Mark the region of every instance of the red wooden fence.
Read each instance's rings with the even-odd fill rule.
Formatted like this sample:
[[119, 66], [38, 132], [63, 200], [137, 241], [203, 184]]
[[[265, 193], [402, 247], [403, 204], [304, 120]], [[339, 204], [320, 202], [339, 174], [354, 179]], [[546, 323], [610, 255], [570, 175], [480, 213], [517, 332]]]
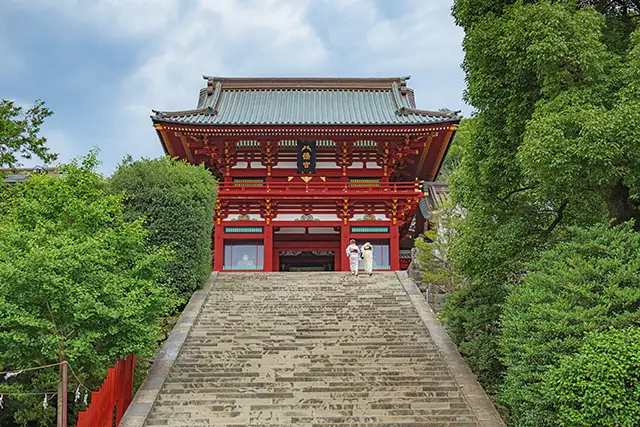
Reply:
[[97, 392], [91, 392], [91, 401], [85, 412], [79, 413], [77, 427], [113, 427], [114, 410], [115, 408], [115, 425], [118, 425], [132, 399], [133, 373], [136, 360], [135, 356], [130, 354], [126, 359], [119, 359], [116, 363], [114, 367], [109, 369], [107, 374], [107, 378]]

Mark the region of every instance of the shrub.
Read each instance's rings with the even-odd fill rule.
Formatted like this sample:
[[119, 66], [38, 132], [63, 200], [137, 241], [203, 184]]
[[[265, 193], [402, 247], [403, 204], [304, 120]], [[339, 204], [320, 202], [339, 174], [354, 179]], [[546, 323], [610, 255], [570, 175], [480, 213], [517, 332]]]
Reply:
[[452, 252], [453, 266], [457, 273], [468, 278], [464, 283], [460, 283], [456, 292], [448, 295], [444, 308], [444, 320], [452, 338], [485, 389], [491, 394], [496, 394], [501, 386], [503, 367], [500, 361], [497, 338], [500, 332], [499, 321], [504, 301], [508, 293], [507, 285], [520, 277], [520, 273], [524, 268], [524, 261], [530, 257], [535, 238], [531, 230], [536, 225], [528, 216], [523, 219], [521, 215], [505, 216], [493, 222], [476, 211], [470, 211], [463, 221], [453, 241]]
[[574, 229], [569, 239], [541, 253], [539, 259], [531, 265], [521, 284], [513, 288], [505, 303], [501, 320], [502, 334], [499, 340], [504, 364], [507, 368], [501, 399], [510, 409], [514, 422], [518, 425], [556, 425], [557, 408], [553, 400], [566, 400], [569, 396], [550, 396], [551, 400], [545, 400], [543, 391], [547, 388], [551, 370], [559, 365], [562, 356], [569, 356], [578, 352], [585, 342], [585, 334], [615, 328], [623, 328], [640, 324], [640, 234], [633, 232], [630, 223], [614, 228], [602, 225], [586, 229]]
[[624, 330], [611, 330], [587, 335], [581, 349], [577, 354], [563, 357], [558, 366], [551, 369], [543, 390], [544, 395], [558, 417], [558, 424], [562, 426], [613, 426], [636, 427], [640, 421], [640, 328], [629, 328]]
[[488, 393], [493, 394], [497, 393], [502, 379], [503, 368], [499, 360], [499, 353], [497, 339], [499, 332], [500, 301], [504, 300], [506, 292], [504, 286], [495, 286], [494, 281], [478, 279], [464, 284], [455, 292], [448, 295], [444, 308], [444, 321], [451, 337], [458, 347], [461, 354], [466, 360], [480, 382]]
[[182, 297], [187, 298], [207, 279], [211, 272], [211, 242], [217, 185], [213, 175], [202, 166], [193, 166], [183, 161], [161, 158], [159, 159], [145, 159], [135, 162], [125, 161], [120, 165], [110, 181], [111, 192], [118, 193], [124, 191], [127, 195], [126, 212], [130, 218], [144, 217], [151, 244], [161, 246], [171, 245], [175, 251], [175, 262], [169, 266], [170, 283], [176, 288]]

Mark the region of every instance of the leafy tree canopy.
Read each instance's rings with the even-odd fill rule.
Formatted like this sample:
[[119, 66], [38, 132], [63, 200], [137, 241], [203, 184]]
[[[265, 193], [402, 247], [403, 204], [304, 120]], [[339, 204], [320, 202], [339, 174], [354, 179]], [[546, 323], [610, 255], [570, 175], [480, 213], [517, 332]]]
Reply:
[[[160, 317], [169, 313], [175, 306], [176, 298], [167, 285], [164, 271], [171, 259], [169, 251], [149, 245], [146, 232], [141, 220], [127, 220], [123, 212], [123, 195], [107, 193], [105, 180], [95, 172], [97, 154], [93, 153], [61, 168], [61, 176], [35, 175], [22, 184], [4, 189], [0, 201], [0, 311], [2, 318], [0, 325], [0, 370], [17, 369], [68, 361], [76, 373], [92, 388], [101, 383], [107, 368], [112, 366], [116, 359], [129, 353], [144, 356], [152, 355], [161, 336]], [[23, 374], [0, 385], [0, 393], [56, 390], [57, 381], [55, 368]], [[15, 420], [21, 425], [36, 425], [46, 426], [54, 424], [55, 405], [42, 409], [42, 396], [19, 396], [23, 403], [15, 412]]]
[[438, 180], [448, 182], [454, 170], [460, 165], [466, 148], [473, 133], [474, 122], [474, 118], [467, 118], [462, 120], [453, 140], [449, 148], [438, 176]]
[[[457, 25], [467, 29], [479, 21], [489, 16], [500, 15], [507, 7], [518, 3], [525, 4], [539, 3], [539, 0], [455, 0], [452, 10]], [[640, 11], [640, 0], [558, 0], [553, 3], [573, 5], [580, 7], [592, 7], [600, 13], [621, 17], [625, 19], [630, 19], [637, 16]]]
[[17, 165], [20, 157], [30, 159], [34, 155], [47, 163], [57, 159], [57, 155], [50, 152], [45, 145], [46, 138], [39, 136], [40, 128], [46, 118], [52, 115], [52, 111], [45, 107], [43, 101], [37, 101], [33, 107], [25, 111], [23, 107], [17, 106], [14, 102], [7, 100], [0, 100], [0, 166], [6, 166], [13, 167]]

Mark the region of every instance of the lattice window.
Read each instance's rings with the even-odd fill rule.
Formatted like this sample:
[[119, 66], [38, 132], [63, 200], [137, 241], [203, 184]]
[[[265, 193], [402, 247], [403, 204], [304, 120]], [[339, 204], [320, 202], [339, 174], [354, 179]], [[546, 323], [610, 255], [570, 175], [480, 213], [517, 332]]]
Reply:
[[263, 234], [263, 227], [234, 227], [230, 226], [228, 227], [224, 227], [224, 232], [228, 234]]
[[262, 178], [235, 178], [234, 177], [233, 182], [234, 187], [262, 187], [264, 184], [264, 179]]
[[348, 178], [349, 186], [354, 187], [373, 187], [371, 186], [377, 187], [381, 185], [380, 183], [380, 179], [378, 178]]
[[376, 234], [389, 233], [389, 227], [368, 227], [358, 226], [354, 226], [352, 227], [351, 228], [351, 233], [354, 234]]

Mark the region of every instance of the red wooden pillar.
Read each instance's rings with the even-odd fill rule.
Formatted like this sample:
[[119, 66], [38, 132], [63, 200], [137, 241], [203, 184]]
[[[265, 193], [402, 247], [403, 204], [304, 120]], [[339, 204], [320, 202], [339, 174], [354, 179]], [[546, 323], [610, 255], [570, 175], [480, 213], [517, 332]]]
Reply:
[[272, 265], [273, 271], [278, 272], [279, 270], [280, 265], [279, 258], [279, 249], [274, 248], [273, 251], [273, 263]]
[[393, 223], [390, 227], [390, 255], [389, 253], [390, 261], [390, 267], [392, 271], [400, 270], [399, 238], [399, 226]]
[[125, 405], [126, 403], [125, 399], [126, 393], [126, 383], [125, 364], [124, 360], [120, 359], [116, 362], [116, 374], [117, 378], [116, 382], [117, 386], [116, 393], [116, 425], [118, 425], [126, 409]]
[[349, 244], [349, 226], [347, 222], [347, 224], [343, 223], [340, 227], [340, 248], [338, 249], [341, 262], [340, 263], [340, 271], [350, 271], [349, 263], [346, 259], [346, 252], [345, 254], [346, 249]]
[[137, 359], [134, 354], [129, 354], [127, 358], [127, 373], [126, 377], [127, 381], [126, 389], [126, 393], [125, 398], [126, 396], [125, 406], [128, 407], [132, 401], [133, 395], [133, 378], [135, 366]]
[[224, 255], [224, 227], [216, 221], [214, 228], [214, 271], [222, 271], [223, 267]]
[[264, 258], [263, 265], [264, 271], [269, 272], [274, 271], [273, 268], [273, 226], [268, 219], [264, 227], [263, 241], [264, 247]]

